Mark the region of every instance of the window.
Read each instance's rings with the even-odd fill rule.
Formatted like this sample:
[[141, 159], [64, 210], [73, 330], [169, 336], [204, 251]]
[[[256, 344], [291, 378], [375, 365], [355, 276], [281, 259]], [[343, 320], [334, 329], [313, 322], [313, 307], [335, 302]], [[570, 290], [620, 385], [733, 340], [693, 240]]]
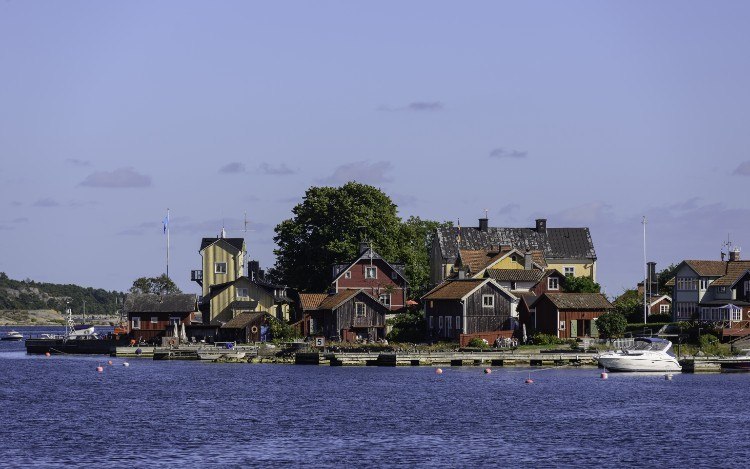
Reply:
[[430, 316], [429, 319], [429, 328], [432, 329], [433, 329], [434, 325], [433, 327], [433, 316]]
[[512, 290], [516, 290], [517, 288], [517, 282], [513, 281], [512, 283], [511, 281], [510, 288]]
[[438, 319], [438, 323], [439, 329], [443, 329], [444, 325], [444, 318], [443, 316], [439, 316]]
[[170, 317], [169, 322], [171, 327], [172, 326], [177, 325], [179, 326], [181, 322], [181, 321], [180, 317]]
[[133, 317], [132, 320], [132, 329], [136, 330], [141, 328], [141, 321], [140, 317]]
[[158, 324], [158, 317], [152, 316], [150, 319], [151, 324]]
[[387, 293], [385, 293], [379, 295], [379, 300], [383, 305], [390, 306], [391, 304], [391, 294]]
[[670, 312], [670, 305], [666, 304], [661, 304], [659, 307], [659, 311], [661, 314], [665, 314]]
[[744, 292], [746, 296], [750, 291], [750, 280], [746, 280], [744, 283]]
[[566, 328], [565, 321], [559, 321], [559, 330], [565, 330]]
[[700, 282], [700, 289], [703, 290], [707, 289], [708, 288], [709, 280], [706, 278], [701, 278], [699, 284]]
[[363, 317], [365, 316], [366, 308], [364, 303], [359, 302], [355, 302], [355, 311], [356, 317]]
[[451, 331], [452, 329], [452, 317], [448, 316], [446, 318], [446, 329], [447, 331]]
[[722, 286], [718, 287], [719, 294], [720, 293], [726, 293], [726, 288], [725, 286]]
[[398, 275], [396, 271], [392, 271], [391, 274], [391, 279], [393, 280], [397, 280], [398, 276]]
[[575, 270], [573, 266], [565, 266], [564, 269], [564, 275], [567, 277], [573, 277], [574, 275]]
[[226, 274], [227, 272], [227, 263], [225, 262], [216, 262], [215, 264], [215, 268], [214, 272], [217, 274]]
[[346, 271], [344, 275], [344, 278], [349, 279], [351, 279], [351, 271]]
[[698, 310], [697, 303], [680, 302], [674, 303], [675, 311], [675, 315], [677, 319], [691, 319]]
[[556, 277], [549, 277], [548, 280], [548, 289], [551, 290], [559, 290], [559, 279]]
[[456, 316], [455, 324], [456, 328], [459, 333], [462, 332], [463, 327], [461, 322], [461, 318], [460, 316]]
[[377, 271], [375, 267], [365, 267], [365, 278], [368, 279], [373, 279], [377, 278]]
[[239, 298], [245, 298], [249, 297], [249, 295], [248, 288], [237, 288], [237, 292], [236, 296]]
[[677, 290], [686, 290], [690, 291], [698, 289], [698, 282], [696, 278], [686, 277], [677, 277], [675, 282]]
[[482, 295], [482, 304], [484, 308], [490, 308], [494, 307], [494, 299], [495, 299], [494, 295]]

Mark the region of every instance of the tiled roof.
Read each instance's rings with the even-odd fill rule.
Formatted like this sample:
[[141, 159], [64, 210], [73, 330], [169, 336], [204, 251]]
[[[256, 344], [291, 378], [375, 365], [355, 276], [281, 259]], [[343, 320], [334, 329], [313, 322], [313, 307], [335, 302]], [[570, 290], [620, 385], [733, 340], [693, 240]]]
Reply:
[[403, 264], [389, 262], [374, 250], [367, 248], [361, 252], [361, 253], [353, 262], [346, 264], [337, 264], [333, 266], [333, 278], [332, 282], [334, 282], [361, 260], [366, 259], [381, 260], [394, 270], [404, 281], [408, 283], [408, 281], [405, 276], [405, 265]]
[[700, 260], [685, 260], [684, 262], [700, 276], [707, 277], [719, 277], [725, 275], [726, 271], [726, 263], [728, 262], [722, 261]]
[[147, 294], [131, 294], [127, 296], [124, 307], [127, 312], [135, 312], [139, 313], [152, 312], [173, 312], [175, 313], [180, 312], [184, 313], [197, 311], [196, 295], [192, 294], [169, 294], [165, 295]]
[[337, 293], [332, 295], [328, 295], [321, 303], [318, 308], [328, 310], [336, 308], [351, 298], [357, 295], [362, 290], [358, 290], [342, 290]]
[[526, 291], [511, 291], [514, 295], [524, 300], [527, 305], [531, 305], [537, 298], [537, 296], [534, 292]]
[[[492, 245], [509, 245], [521, 251], [541, 251], [545, 259], [577, 259], [588, 258], [595, 259], [596, 255], [590, 233], [588, 228], [548, 228], [541, 233], [532, 228], [511, 228], [489, 227], [486, 232], [474, 227], [462, 227], [460, 231], [461, 249], [477, 250], [484, 249]], [[455, 261], [459, 248], [457, 240], [459, 233], [459, 227], [442, 227], [437, 229], [437, 240], [443, 257], [449, 261]]]
[[255, 321], [260, 317], [268, 313], [262, 312], [257, 312], [255, 313], [241, 313], [225, 324], [221, 328], [243, 329], [249, 324]]
[[536, 269], [527, 270], [523, 269], [487, 269], [484, 275], [498, 281], [530, 282], [538, 282], [544, 275], [543, 271]]
[[217, 237], [215, 238], [203, 238], [201, 244], [199, 251], [200, 251], [220, 240], [225, 241], [237, 249], [241, 251], [243, 247], [244, 243], [244, 238], [221, 238]]
[[531, 252], [532, 256], [532, 260], [533, 262], [538, 264], [543, 267], [547, 266], [546, 260], [545, 260], [543, 251], [537, 250], [532, 250]]
[[426, 300], [441, 299], [462, 299], [470, 292], [487, 280], [488, 279], [464, 279], [460, 280], [447, 280], [436, 287], [422, 298]]
[[488, 250], [487, 249], [473, 250], [461, 249], [460, 254], [462, 265], [469, 267], [471, 273], [476, 273], [480, 271], [509, 252], [511, 250], [501, 250], [500, 252]]
[[726, 271], [725, 275], [715, 281], [710, 285], [714, 286], [730, 286], [734, 284], [736, 280], [740, 278], [750, 267], [750, 261], [728, 261], [726, 267]]
[[320, 305], [329, 295], [325, 293], [299, 293], [300, 300], [303, 310], [314, 310], [319, 309]]
[[597, 293], [545, 293], [534, 302], [537, 303], [545, 296], [559, 309], [611, 309], [614, 307], [606, 298], [603, 294]]

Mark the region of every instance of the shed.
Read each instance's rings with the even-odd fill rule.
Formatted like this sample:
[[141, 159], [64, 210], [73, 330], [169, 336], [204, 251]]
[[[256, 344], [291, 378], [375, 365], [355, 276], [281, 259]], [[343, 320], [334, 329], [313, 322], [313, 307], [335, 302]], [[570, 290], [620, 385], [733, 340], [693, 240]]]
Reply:
[[173, 324], [189, 326], [194, 319], [197, 309], [197, 303], [195, 294], [167, 294], [163, 295], [149, 294], [130, 294], [126, 299], [124, 308], [128, 318], [129, 333], [132, 339], [137, 341], [154, 342], [167, 335], [170, 328]]

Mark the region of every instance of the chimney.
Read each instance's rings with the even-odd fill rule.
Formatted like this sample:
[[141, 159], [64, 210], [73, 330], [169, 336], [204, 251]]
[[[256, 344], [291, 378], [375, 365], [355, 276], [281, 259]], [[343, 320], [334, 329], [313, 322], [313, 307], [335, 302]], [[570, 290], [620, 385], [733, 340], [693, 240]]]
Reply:
[[547, 230], [546, 225], [547, 220], [545, 219], [536, 219], [536, 232], [541, 233], [546, 233]]
[[646, 291], [649, 296], [652, 296], [656, 294], [658, 290], [658, 280], [656, 274], [656, 263], [652, 261], [647, 263], [647, 276]]
[[248, 277], [250, 277], [250, 279], [258, 279], [260, 270], [259, 267], [259, 261], [256, 260], [252, 260], [248, 262]]
[[524, 255], [524, 269], [527, 270], [531, 270], [533, 261], [532, 260], [532, 253], [528, 250], [527, 250]]
[[361, 255], [365, 253], [369, 248], [370, 246], [368, 242], [364, 242], [364, 241], [359, 243], [359, 254]]
[[458, 279], [461, 280], [465, 279], [466, 278], [466, 274], [465, 270], [461, 269], [459, 269], [458, 272]]
[[488, 218], [484, 217], [486, 218], [479, 218], [479, 230], [482, 232], [487, 232], [488, 230]]
[[736, 247], [729, 253], [729, 261], [740, 261], [740, 249]]

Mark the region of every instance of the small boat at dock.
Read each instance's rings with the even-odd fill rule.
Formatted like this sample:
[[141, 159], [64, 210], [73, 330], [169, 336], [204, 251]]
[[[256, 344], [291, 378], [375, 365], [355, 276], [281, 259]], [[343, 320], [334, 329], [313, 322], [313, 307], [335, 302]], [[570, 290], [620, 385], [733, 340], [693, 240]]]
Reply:
[[23, 340], [24, 336], [20, 333], [12, 330], [7, 332], [1, 337], [0, 336], [0, 340], [7, 341], [19, 341]]
[[672, 345], [670, 341], [659, 338], [637, 337], [631, 347], [620, 350], [606, 352], [595, 357], [599, 365], [610, 371], [617, 372], [677, 372], [683, 369], [677, 360], [670, 352]]

